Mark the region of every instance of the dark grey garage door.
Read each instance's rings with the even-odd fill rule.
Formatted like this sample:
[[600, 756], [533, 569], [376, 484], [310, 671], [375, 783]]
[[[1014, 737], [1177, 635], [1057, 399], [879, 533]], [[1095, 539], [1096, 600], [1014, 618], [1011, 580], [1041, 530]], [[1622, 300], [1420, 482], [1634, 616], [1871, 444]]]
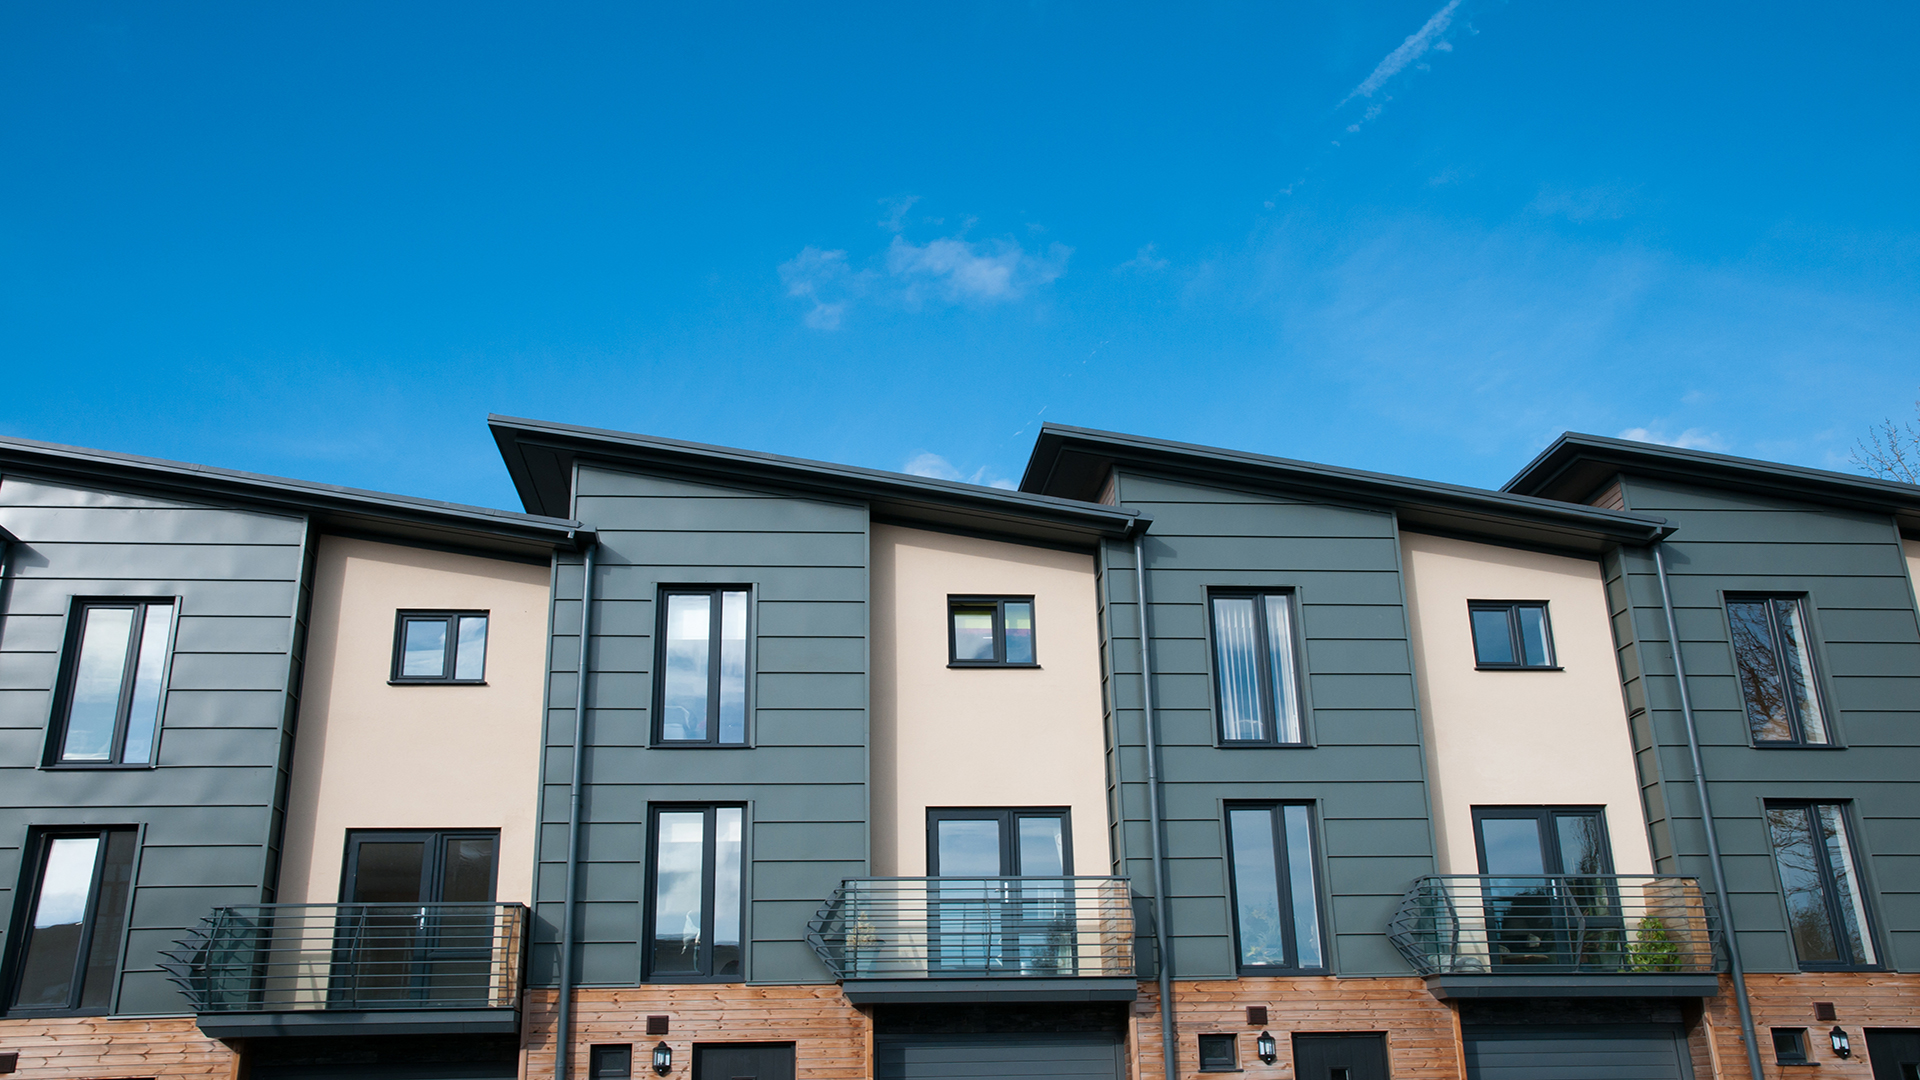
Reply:
[[1591, 1025], [1560, 1027], [1468, 1027], [1463, 1030], [1469, 1080], [1692, 1080], [1693, 1075], [1684, 1036], [1678, 1027], [1655, 1025]]
[[998, 1080], [1028, 1080], [1034, 1078], [1085, 1080], [1118, 1080], [1123, 1071], [1122, 1048], [1116, 1037], [1088, 1034], [993, 1033], [954, 1035], [877, 1035], [875, 1039], [876, 1080], [972, 1080], [977, 1077]]

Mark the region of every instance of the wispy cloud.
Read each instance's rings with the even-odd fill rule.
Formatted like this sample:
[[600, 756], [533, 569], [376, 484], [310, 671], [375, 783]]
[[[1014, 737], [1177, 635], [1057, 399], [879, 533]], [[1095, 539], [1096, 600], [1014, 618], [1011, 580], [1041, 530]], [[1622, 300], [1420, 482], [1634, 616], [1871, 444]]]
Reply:
[[909, 459], [901, 470], [911, 475], [987, 486], [1005, 490], [1016, 490], [1018, 485], [1015, 481], [993, 475], [988, 467], [982, 466], [970, 474], [963, 472], [943, 456], [929, 452], [922, 452]]
[[827, 251], [809, 245], [792, 259], [780, 266], [778, 272], [789, 296], [805, 298], [814, 305], [803, 318], [805, 324], [813, 329], [832, 330], [839, 327], [850, 296], [864, 292], [870, 281], [871, 273], [851, 270], [846, 250]]
[[1431, 16], [1419, 30], [1408, 37], [1379, 63], [1370, 75], [1351, 91], [1339, 104], [1343, 105], [1357, 97], [1370, 98], [1398, 73], [1431, 50], [1450, 51], [1453, 46], [1441, 37], [1451, 25], [1462, 0], [1451, 0]]
[[1156, 243], [1149, 243], [1139, 248], [1134, 257], [1115, 266], [1116, 273], [1130, 271], [1153, 273], [1165, 270], [1169, 265], [1169, 260], [1156, 255]]
[[1660, 428], [1636, 427], [1619, 431], [1617, 438], [1687, 449], [1698, 449], [1712, 451], [1724, 451], [1728, 448], [1725, 440], [1717, 433], [1708, 432], [1700, 428], [1689, 428], [1676, 435], [1667, 435]]
[[1626, 216], [1631, 207], [1632, 197], [1638, 189], [1613, 186], [1600, 186], [1571, 190], [1544, 185], [1527, 208], [1531, 212], [1545, 216], [1559, 216], [1576, 223], [1620, 219]]

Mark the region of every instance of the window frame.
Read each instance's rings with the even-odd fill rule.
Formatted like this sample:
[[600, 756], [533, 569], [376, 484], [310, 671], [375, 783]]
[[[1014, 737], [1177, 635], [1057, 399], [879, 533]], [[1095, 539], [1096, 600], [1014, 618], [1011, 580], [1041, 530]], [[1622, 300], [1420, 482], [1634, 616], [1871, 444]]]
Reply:
[[[1825, 664], [1820, 654], [1822, 637], [1815, 625], [1813, 604], [1809, 592], [1788, 590], [1775, 592], [1725, 591], [1720, 594], [1720, 609], [1728, 634], [1729, 654], [1733, 662], [1733, 675], [1750, 746], [1759, 749], [1842, 749], [1838, 721], [1825, 685]], [[1804, 719], [1798, 702], [1793, 695], [1785, 695], [1793, 738], [1784, 740], [1759, 738], [1755, 730], [1729, 607], [1733, 603], [1790, 600], [1797, 606], [1806, 638], [1806, 655], [1809, 668], [1806, 679], [1827, 734], [1825, 742], [1807, 742]], [[1783, 672], [1786, 667], [1778, 613], [1769, 602], [1767, 607], [1770, 644], [1774, 661]]]
[[[1774, 1049], [1776, 1065], [1800, 1066], [1813, 1064], [1809, 1049], [1808, 1028], [1772, 1027], [1770, 1033]], [[1796, 1046], [1792, 1052], [1783, 1052], [1781, 1045], [1781, 1035], [1786, 1035]]]
[[[1545, 870], [1543, 876], [1609, 877], [1615, 874], [1605, 805], [1573, 804], [1480, 804], [1471, 806], [1471, 818], [1476, 850], [1478, 874], [1484, 876], [1526, 876], [1522, 875], [1490, 875], [1487, 864], [1487, 851], [1482, 826], [1484, 820], [1533, 820], [1540, 826], [1539, 834], [1547, 845], [1542, 852], [1544, 861], [1549, 853], [1559, 870]], [[1606, 856], [1606, 867], [1589, 875], [1567, 870], [1556, 823], [1560, 817], [1577, 817], [1595, 818]]]
[[[725, 584], [662, 584], [656, 589], [654, 631], [654, 672], [649, 703], [649, 747], [659, 749], [693, 748], [742, 749], [754, 746], [756, 644], [756, 590], [748, 584], [729, 583]], [[707, 739], [666, 739], [664, 717], [666, 689], [668, 597], [677, 595], [708, 597], [710, 605], [708, 646]], [[742, 695], [742, 732], [740, 741], [721, 741], [720, 708], [721, 652], [724, 634], [718, 632], [724, 608], [723, 594], [731, 592], [745, 593], [744, 664]]]
[[[451, 840], [483, 838], [493, 842], [493, 855], [487, 903], [497, 903], [501, 849], [501, 831], [497, 829], [393, 829], [347, 829], [343, 846], [343, 860], [338, 893], [340, 903], [351, 903], [358, 872], [359, 844], [366, 841], [383, 842], [421, 841], [427, 849], [423, 864], [423, 892], [434, 893], [443, 885], [447, 842]], [[446, 902], [438, 897], [428, 902]]]
[[[1769, 831], [1768, 853], [1783, 913], [1783, 930], [1795, 955], [1796, 969], [1802, 971], [1877, 971], [1886, 969], [1883, 953], [1883, 943], [1879, 941], [1873, 899], [1875, 891], [1869, 884], [1869, 868], [1858, 840], [1859, 830], [1854, 826], [1851, 800], [1829, 799], [1762, 799], [1762, 823]], [[1781, 876], [1779, 849], [1773, 846], [1767, 815], [1773, 809], [1800, 809], [1808, 812], [1810, 825], [1817, 829], [1818, 811], [1822, 807], [1833, 807], [1840, 825], [1842, 841], [1853, 865], [1862, 924], [1859, 929], [1864, 945], [1875, 954], [1872, 962], [1848, 961], [1808, 961], [1800, 957], [1792, 929], [1792, 911], [1787, 905], [1787, 885]], [[1821, 899], [1838, 952], [1848, 952], [1851, 948], [1840, 933], [1842, 909], [1830, 862], [1822, 846], [1816, 868], [1820, 883]]]
[[[1039, 668], [1037, 640], [1037, 607], [1034, 595], [1006, 594], [949, 594], [947, 598], [947, 633], [949, 648], [948, 668]], [[986, 660], [959, 659], [957, 652], [957, 635], [954, 623], [954, 608], [964, 605], [983, 605], [994, 604], [993, 625], [993, 640], [994, 658]], [[1006, 660], [1006, 607], [1007, 603], [1026, 603], [1029, 609], [1034, 660], [1030, 661], [1012, 662]]]
[[[490, 609], [471, 609], [426, 608], [422, 609], [397, 609], [389, 681], [389, 685], [443, 685], [486, 686], [487, 654], [491, 647], [493, 630]], [[438, 620], [446, 623], [444, 662], [441, 676], [409, 676], [404, 674], [405, 636], [407, 623], [411, 621], [430, 622]], [[482, 647], [481, 676], [476, 679], [457, 678], [459, 620], [463, 617], [481, 617], [487, 619], [487, 637]]]
[[[1559, 664], [1550, 615], [1550, 600], [1468, 600], [1470, 638], [1474, 649], [1475, 671], [1561, 671], [1565, 669]], [[1512, 663], [1485, 662], [1480, 659], [1479, 637], [1473, 614], [1481, 611], [1499, 611], [1506, 615], [1509, 646], [1516, 661]], [[1525, 648], [1519, 613], [1522, 608], [1539, 609], [1545, 638], [1546, 657], [1544, 664], [1525, 663]]]
[[[1196, 1035], [1196, 1071], [1203, 1073], [1222, 1072], [1239, 1072], [1237, 1033], [1202, 1032]], [[1226, 1049], [1225, 1059], [1216, 1056], [1210, 1060], [1208, 1053], [1209, 1043], [1217, 1048], [1224, 1042]]]
[[[48, 734], [41, 767], [52, 769], [130, 769], [155, 768], [167, 709], [182, 597], [176, 596], [75, 596], [70, 598], [57, 683], [47, 727]], [[135, 613], [122, 673], [113, 734], [107, 761], [65, 760], [63, 756], [79, 674], [81, 644], [88, 610], [130, 607]], [[141, 761], [125, 761], [125, 745], [129, 730], [139, 657], [145, 634], [145, 611], [154, 606], [170, 606], [164, 656], [158, 685], [152, 737], [147, 758]]]
[[[748, 924], [751, 817], [744, 802], [687, 803], [661, 802], [647, 806], [642, 904], [641, 983], [669, 985], [704, 983], [746, 982], [748, 978], [750, 933]], [[702, 877], [701, 887], [702, 933], [699, 973], [677, 972], [658, 973], [653, 970], [658, 895], [659, 819], [661, 814], [703, 812]], [[717, 812], [722, 809], [738, 809], [741, 814], [741, 834], [739, 900], [739, 972], [732, 974], [713, 974], [714, 929], [717, 912], [718, 835]]]
[[[31, 829], [24, 848], [20, 879], [0, 976], [0, 1018], [112, 1015], [119, 1001], [120, 980], [124, 973], [129, 926], [143, 847], [140, 826], [112, 825], [95, 827], [46, 826]], [[54, 840], [98, 838], [82, 923], [82, 932], [75, 948], [74, 978], [69, 990], [68, 1005], [56, 1007], [22, 1006], [16, 1002], [25, 972], [23, 967], [33, 936], [32, 915], [37, 906]], [[97, 932], [108, 849], [114, 834], [131, 835], [133, 847], [128, 864], [127, 896], [119, 916], [119, 940], [114, 947], [113, 983], [104, 1006], [88, 1007], [80, 1003], [85, 991], [85, 975]]]
[[1071, 825], [1071, 808], [1062, 806], [1029, 806], [1025, 807], [927, 807], [926, 812], [926, 854], [927, 876], [936, 878], [941, 876], [938, 864], [938, 823], [942, 821], [998, 821], [1000, 830], [1002, 866], [1012, 872], [997, 876], [1027, 876], [1019, 872], [1018, 821], [1022, 818], [1055, 818], [1059, 820], [1062, 840], [1062, 864], [1064, 877], [1074, 877], [1073, 843]]
[[[1323, 848], [1316, 802], [1305, 800], [1237, 800], [1222, 802], [1222, 825], [1235, 965], [1237, 976], [1333, 974], [1332, 942], [1328, 933], [1328, 908], [1323, 869]], [[1240, 872], [1235, 864], [1231, 817], [1232, 812], [1267, 810], [1271, 816], [1275, 870], [1283, 948], [1291, 965], [1253, 965], [1244, 963], [1238, 897]], [[1303, 807], [1307, 812], [1308, 870], [1315, 907], [1315, 922], [1321, 953], [1321, 964], [1314, 966], [1300, 966], [1292, 883], [1292, 864], [1287, 852], [1284, 808]]]
[[[1268, 587], [1231, 587], [1206, 588], [1204, 599], [1207, 656], [1212, 694], [1214, 746], [1221, 749], [1277, 749], [1310, 748], [1314, 745], [1305, 658], [1306, 654], [1300, 589], [1290, 586]], [[1270, 734], [1266, 739], [1229, 739], [1225, 733], [1226, 708], [1221, 676], [1214, 604], [1217, 599], [1254, 599], [1257, 682], [1260, 712]], [[1287, 639], [1292, 655], [1293, 702], [1298, 713], [1299, 738], [1295, 741], [1281, 741], [1266, 617], [1265, 604], [1257, 602], [1272, 595], [1288, 598], [1290, 624]]]

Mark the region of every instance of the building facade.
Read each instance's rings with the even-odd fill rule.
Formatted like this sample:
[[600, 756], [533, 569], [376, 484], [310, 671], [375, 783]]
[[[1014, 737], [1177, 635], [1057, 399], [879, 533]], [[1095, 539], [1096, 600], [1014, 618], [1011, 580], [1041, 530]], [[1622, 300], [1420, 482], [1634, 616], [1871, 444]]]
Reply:
[[495, 417], [491, 428], [528, 514], [509, 514], [15, 441], [0, 442], [0, 771], [0, 888], [6, 891], [0, 1064], [28, 1077], [494, 1078], [1083, 1076], [1176, 1079], [1229, 1071], [1291, 1079], [1797, 1076], [1920, 1077], [1920, 828], [1920, 494], [1909, 485], [1570, 434], [1495, 492], [1057, 425], [1043, 429], [1018, 492], [590, 429]]

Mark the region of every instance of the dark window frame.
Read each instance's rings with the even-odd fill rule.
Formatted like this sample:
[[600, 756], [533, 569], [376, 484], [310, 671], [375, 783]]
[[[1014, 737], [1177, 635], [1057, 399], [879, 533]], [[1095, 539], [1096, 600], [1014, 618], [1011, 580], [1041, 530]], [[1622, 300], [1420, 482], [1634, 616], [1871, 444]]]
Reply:
[[[390, 685], [450, 685], [471, 686], [486, 685], [487, 653], [491, 647], [493, 626], [489, 609], [433, 609], [397, 609], [389, 681]], [[407, 623], [413, 621], [428, 622], [444, 621], [446, 625], [444, 662], [441, 676], [409, 676], [404, 674], [405, 636]], [[482, 648], [481, 677], [473, 679], [457, 678], [459, 619], [463, 617], [481, 617], [487, 619], [487, 636]]]
[[[1316, 802], [1306, 800], [1235, 800], [1222, 803], [1222, 816], [1235, 963], [1238, 975], [1266, 975], [1333, 974], [1332, 942], [1328, 933], [1328, 907], [1322, 863], [1324, 856]], [[1250, 965], [1242, 962], [1238, 869], [1233, 854], [1231, 812], [1266, 810], [1271, 813], [1277, 893], [1280, 907], [1280, 927], [1285, 951], [1291, 965]], [[1308, 856], [1317, 931], [1321, 952], [1321, 964], [1309, 967], [1300, 966], [1292, 892], [1293, 870], [1287, 849], [1283, 809], [1290, 806], [1304, 807], [1307, 812]]]
[[[1239, 1072], [1237, 1035], [1233, 1033], [1197, 1033], [1196, 1050], [1197, 1072]], [[1219, 1052], [1222, 1045], [1226, 1048], [1224, 1055]], [[1214, 1052], [1210, 1057], [1209, 1048]]]
[[[1837, 717], [1825, 685], [1825, 665], [1821, 656], [1821, 636], [1816, 630], [1813, 605], [1808, 592], [1787, 590], [1774, 592], [1728, 591], [1721, 594], [1720, 610], [1726, 625], [1734, 678], [1751, 747], [1762, 749], [1842, 749]], [[1792, 739], [1760, 739], [1755, 730], [1729, 606], [1734, 603], [1785, 600], [1796, 604], [1806, 639], [1807, 681], [1827, 736], [1824, 742], [1807, 741], [1804, 718], [1797, 700], [1791, 694], [1785, 695]], [[1783, 672], [1786, 666], [1778, 613], [1769, 602], [1767, 607], [1770, 644], [1775, 663]]]
[[[1882, 958], [1884, 946], [1878, 936], [1873, 890], [1870, 886], [1868, 864], [1859, 841], [1860, 832], [1854, 825], [1851, 800], [1837, 799], [1770, 799], [1763, 799], [1762, 811], [1763, 824], [1768, 810], [1790, 808], [1807, 810], [1810, 824], [1817, 828], [1817, 807], [1836, 808], [1843, 843], [1853, 865], [1862, 921], [1860, 932], [1864, 944], [1877, 957], [1871, 964], [1854, 960], [1832, 961], [1809, 961], [1800, 959], [1791, 928], [1791, 911], [1786, 909], [1788, 945], [1795, 953], [1797, 971], [1881, 971], [1888, 967]], [[1816, 864], [1822, 899], [1837, 951], [1850, 951], [1845, 936], [1837, 932], [1844, 923], [1840, 900], [1830, 863], [1823, 850]], [[1786, 903], [1786, 882], [1780, 877], [1779, 852], [1769, 835], [1768, 856], [1784, 911]]]
[[343, 859], [339, 890], [340, 903], [350, 903], [357, 877], [358, 843], [370, 840], [378, 842], [403, 842], [417, 840], [426, 845], [429, 853], [423, 864], [424, 883], [431, 883], [435, 889], [444, 879], [446, 842], [455, 839], [485, 838], [492, 840], [494, 846], [489, 889], [490, 903], [497, 901], [501, 848], [501, 829], [391, 829], [347, 829], [343, 849]]
[[[177, 596], [75, 596], [70, 598], [57, 683], [48, 722], [42, 767], [52, 769], [139, 769], [156, 767], [167, 706], [183, 598]], [[63, 754], [79, 672], [81, 638], [86, 622], [85, 612], [97, 608], [127, 608], [134, 608], [133, 626], [124, 663], [113, 736], [107, 761], [63, 760]], [[145, 611], [154, 606], [171, 606], [151, 742], [146, 760], [124, 761], [138, 662], [145, 631]]]
[[1070, 807], [1054, 806], [1028, 806], [1024, 807], [929, 807], [926, 812], [927, 872], [929, 877], [941, 877], [938, 865], [938, 823], [942, 821], [965, 821], [994, 820], [1000, 823], [1002, 876], [1020, 876], [1018, 841], [1018, 820], [1022, 818], [1058, 818], [1061, 827], [1063, 876], [1073, 877], [1073, 848]]
[[[1002, 595], [950, 594], [947, 598], [947, 623], [949, 650], [948, 668], [1038, 668], [1037, 627], [1037, 606], [1033, 595], [1006, 594]], [[957, 652], [957, 635], [954, 623], [954, 610], [957, 606], [994, 604], [993, 625], [993, 640], [994, 658], [985, 660], [959, 659]], [[1030, 661], [1012, 662], [1006, 660], [1006, 607], [1007, 603], [1026, 603], [1029, 609], [1034, 660]]]
[[[720, 802], [702, 803], [659, 802], [647, 807], [642, 905], [641, 982], [663, 985], [746, 982], [749, 962], [749, 936], [747, 918], [750, 897], [749, 884], [751, 822], [745, 802]], [[656, 920], [659, 818], [662, 813], [704, 812], [701, 892], [702, 930], [698, 973], [680, 972], [656, 973], [653, 969]], [[741, 838], [738, 928], [740, 971], [732, 974], [713, 974], [714, 931], [717, 912], [718, 835], [717, 810], [738, 809], [741, 813]]]
[[[1212, 692], [1214, 745], [1223, 749], [1282, 748], [1311, 748], [1314, 744], [1305, 660], [1306, 653], [1300, 589], [1289, 586], [1277, 587], [1209, 587], [1205, 593], [1205, 614], [1207, 658]], [[1225, 731], [1226, 712], [1220, 667], [1214, 603], [1216, 599], [1254, 599], [1256, 661], [1259, 707], [1270, 736], [1264, 739], [1229, 739]], [[1299, 739], [1292, 741], [1281, 740], [1265, 606], [1260, 600], [1270, 596], [1288, 597], [1290, 626], [1287, 639], [1292, 661], [1293, 700], [1298, 714]]]
[[[1471, 818], [1479, 875], [1489, 875], [1482, 822], [1489, 819], [1533, 820], [1541, 824], [1540, 833], [1547, 845], [1543, 850], [1543, 862], [1548, 855], [1559, 870], [1547, 869], [1545, 875], [1609, 876], [1615, 874], [1605, 805], [1565, 804], [1520, 805], [1475, 805], [1471, 807]], [[1565, 869], [1565, 857], [1561, 849], [1558, 829], [1554, 827], [1555, 819], [1577, 816], [1595, 818], [1608, 863], [1604, 868], [1587, 875]]]
[[[756, 643], [756, 598], [754, 588], [749, 584], [731, 583], [723, 584], [662, 584], [656, 591], [654, 670], [650, 699], [649, 747], [662, 749], [691, 748], [744, 749], [754, 746]], [[708, 643], [707, 739], [666, 739], [664, 717], [666, 686], [668, 597], [677, 595], [706, 596], [711, 601]], [[722, 594], [733, 592], [745, 593], [745, 640], [742, 733], [740, 741], [721, 741], [720, 710], [721, 653], [724, 634], [719, 632], [724, 604]]]
[[[1807, 1065], [1812, 1063], [1809, 1052], [1808, 1028], [1773, 1027], [1770, 1032], [1775, 1054], [1775, 1063], [1779, 1065]], [[1787, 1036], [1791, 1049], [1782, 1049], [1782, 1035]]]
[[621, 1080], [632, 1076], [633, 1043], [598, 1043], [590, 1045], [588, 1059], [588, 1080]]
[[[1543, 600], [1468, 600], [1470, 638], [1473, 642], [1476, 670], [1497, 671], [1558, 671], [1565, 670], [1559, 665], [1549, 608], [1551, 602]], [[1510, 663], [1487, 662], [1480, 659], [1478, 627], [1471, 616], [1479, 611], [1497, 611], [1506, 614], [1510, 651], [1517, 661]], [[1519, 613], [1521, 609], [1536, 609], [1540, 612], [1545, 641], [1546, 658], [1544, 663], [1532, 664], [1525, 662], [1525, 647]]]
[[[127, 942], [143, 843], [139, 826], [112, 825], [96, 827], [49, 826], [32, 828], [22, 849], [27, 857], [23, 859], [3, 964], [0, 962], [0, 1018], [111, 1015], [118, 1003], [120, 978], [124, 975]], [[39, 902], [47, 863], [55, 839], [99, 838], [99, 843], [89, 884], [81, 935], [75, 950], [75, 977], [70, 986], [67, 1006], [35, 1007], [17, 1005], [24, 962], [32, 942], [32, 915]], [[114, 834], [131, 834], [133, 841], [125, 905], [119, 914], [119, 941], [115, 943], [112, 987], [103, 1006], [87, 1007], [79, 1002], [85, 990], [85, 975], [98, 926], [103, 879], [107, 866], [108, 847]]]

